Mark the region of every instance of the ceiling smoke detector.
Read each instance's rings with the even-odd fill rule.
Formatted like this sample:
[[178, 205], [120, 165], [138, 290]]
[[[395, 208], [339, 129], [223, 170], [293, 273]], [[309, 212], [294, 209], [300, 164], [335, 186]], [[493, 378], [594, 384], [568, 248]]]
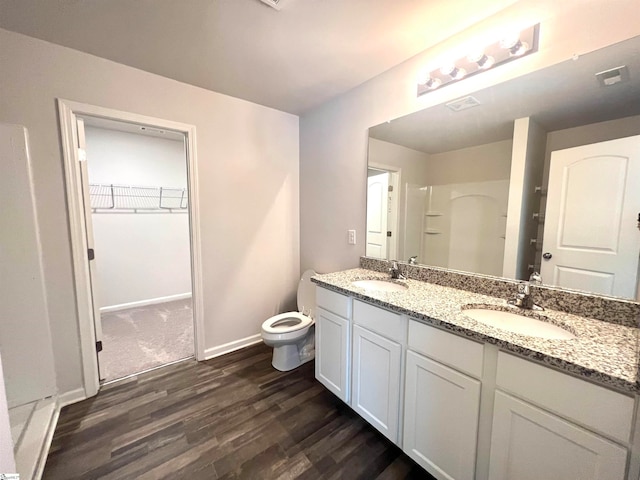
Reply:
[[292, 0], [259, 0], [263, 3], [279, 11], [286, 5], [290, 3], [291, 3]]
[[456, 112], [477, 106], [481, 104], [475, 97], [471, 96], [468, 96], [455, 100], [446, 104], [446, 106], [453, 111]]

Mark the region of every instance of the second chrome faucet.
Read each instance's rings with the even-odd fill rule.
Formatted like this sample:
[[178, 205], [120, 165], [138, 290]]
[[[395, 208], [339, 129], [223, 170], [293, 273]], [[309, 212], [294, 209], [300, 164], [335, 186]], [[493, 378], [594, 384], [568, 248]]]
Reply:
[[407, 278], [402, 274], [397, 260], [392, 260], [390, 261], [391, 265], [389, 271], [391, 279], [398, 279], [403, 280]]

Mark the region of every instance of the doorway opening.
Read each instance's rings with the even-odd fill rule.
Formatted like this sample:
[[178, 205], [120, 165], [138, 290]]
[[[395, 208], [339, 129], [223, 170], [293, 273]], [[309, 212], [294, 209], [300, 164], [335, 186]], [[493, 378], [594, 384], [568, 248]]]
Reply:
[[187, 170], [184, 133], [85, 116], [77, 120], [85, 123], [78, 133], [84, 130], [89, 199], [85, 193], [83, 200], [89, 202], [86, 221], [89, 243], [93, 243], [94, 259], [89, 263], [93, 273], [93, 301], [98, 303], [99, 316], [96, 320], [97, 336], [103, 347], [98, 353], [98, 364], [101, 381], [109, 382], [163, 365], [194, 356], [194, 346], [188, 208]]
[[194, 356], [199, 360], [204, 358], [200, 245], [194, 126], [63, 100], [58, 100], [65, 166], [65, 175], [72, 245], [84, 382], [84, 397], [96, 395], [101, 381], [111, 381]]
[[399, 191], [401, 170], [395, 167], [370, 163], [367, 172], [367, 211], [366, 256], [381, 259], [398, 259], [399, 249]]

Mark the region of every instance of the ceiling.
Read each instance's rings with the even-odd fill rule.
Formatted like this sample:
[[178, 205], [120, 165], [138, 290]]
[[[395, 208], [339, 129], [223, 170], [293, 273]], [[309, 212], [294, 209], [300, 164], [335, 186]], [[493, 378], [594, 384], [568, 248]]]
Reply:
[[[443, 104], [414, 113], [370, 128], [369, 133], [371, 137], [407, 147], [430, 154], [440, 153], [513, 138], [514, 119], [530, 116], [547, 131], [553, 131], [636, 115], [640, 115], [640, 35], [619, 43], [474, 93], [473, 97], [479, 101], [481, 105], [457, 112], [452, 111]], [[602, 88], [594, 74], [623, 65], [627, 66], [629, 78], [617, 84]]]
[[82, 51], [183, 82], [296, 114], [301, 114], [358, 85], [506, 7], [517, 0], [286, 0], [280, 12], [256, 0], [0, 0], [0, 27]]

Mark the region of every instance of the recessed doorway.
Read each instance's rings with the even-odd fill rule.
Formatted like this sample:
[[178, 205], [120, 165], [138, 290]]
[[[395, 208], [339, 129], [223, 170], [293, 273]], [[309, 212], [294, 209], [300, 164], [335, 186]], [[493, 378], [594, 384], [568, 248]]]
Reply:
[[112, 381], [156, 367], [194, 356], [194, 345], [189, 231], [186, 151], [184, 133], [86, 116], [83, 117], [89, 196], [89, 203], [87, 227], [92, 229], [94, 256], [91, 267], [94, 272], [93, 298], [98, 304], [102, 348], [97, 355], [101, 381]]
[[[178, 342], [188, 346], [188, 354], [204, 360], [204, 333], [197, 172], [195, 126], [66, 100], [58, 99], [59, 113], [64, 159], [67, 200], [70, 227], [82, 363], [84, 398], [97, 394], [102, 379], [126, 376], [123, 371], [105, 375], [98, 370], [107, 365], [98, 357], [110, 347], [101, 320], [118, 311], [129, 331], [139, 330], [152, 315], [151, 309], [166, 323], [178, 324], [164, 321], [176, 315], [191, 325], [190, 332], [183, 328], [180, 334], [169, 332], [159, 335], [174, 350]], [[169, 174], [169, 182], [161, 178], [148, 179], [129, 157], [125, 159], [109, 158], [90, 176], [91, 158], [105, 154], [112, 147], [105, 143], [98, 150], [87, 145], [86, 128], [162, 138], [172, 136], [181, 153], [180, 161], [182, 172]], [[151, 357], [159, 365], [172, 363], [185, 355], [184, 350], [171, 359], [157, 350]], [[158, 267], [164, 262], [170, 263], [182, 257], [181, 273], [176, 270], [169, 274]], [[152, 176], [160, 172], [158, 154], [145, 161], [151, 166]], [[102, 176], [117, 164], [119, 174], [126, 173], [131, 178], [114, 178]], [[115, 279], [112, 292], [102, 288], [101, 280], [110, 276]], [[162, 236], [157, 229], [158, 224], [166, 221], [174, 223]], [[146, 354], [152, 351], [149, 344], [135, 340], [140, 352]], [[169, 279], [184, 281], [179, 289], [166, 289]], [[144, 265], [144, 274], [136, 276], [125, 268]], [[116, 356], [122, 361], [133, 349], [125, 345]], [[128, 255], [117, 255], [127, 241]], [[173, 242], [174, 247], [161, 251], [158, 247]], [[112, 243], [105, 242], [103, 236], [105, 229]], [[98, 217], [99, 210], [109, 210], [108, 214]], [[141, 220], [146, 223], [143, 228], [133, 224]], [[146, 329], [159, 334], [157, 326]], [[142, 256], [153, 253], [150, 261]], [[136, 368], [151, 369], [155, 364]], [[174, 240], [182, 238], [177, 248]], [[186, 229], [177, 228], [178, 224], [186, 225]], [[94, 214], [97, 220], [94, 232]]]

